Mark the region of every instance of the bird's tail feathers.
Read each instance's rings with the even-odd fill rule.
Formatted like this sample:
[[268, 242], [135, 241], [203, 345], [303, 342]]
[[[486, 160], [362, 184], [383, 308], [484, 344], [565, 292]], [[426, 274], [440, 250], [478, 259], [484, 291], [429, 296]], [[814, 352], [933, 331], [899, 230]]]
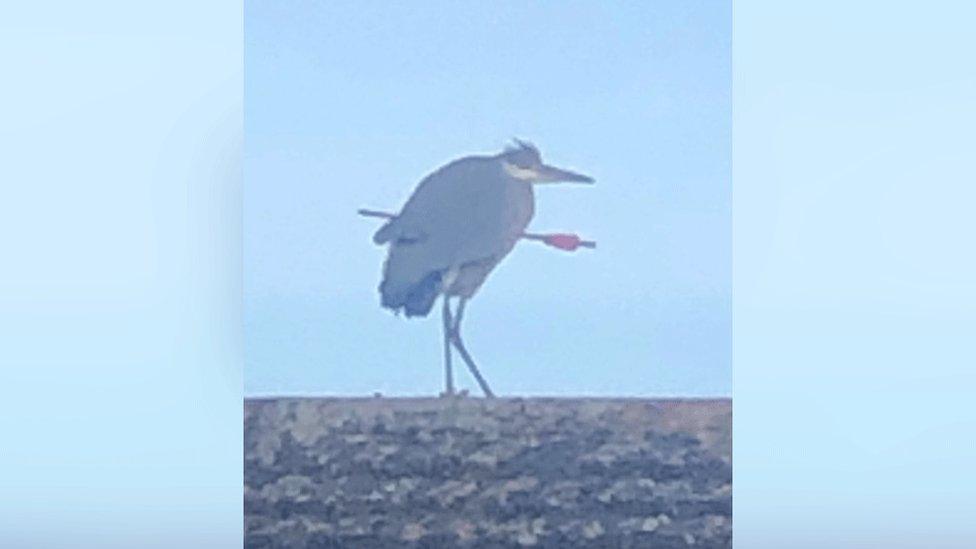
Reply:
[[407, 317], [419, 316], [424, 317], [429, 314], [440, 292], [444, 271], [431, 271], [418, 282], [409, 286], [398, 289], [394, 288], [389, 279], [385, 279], [380, 285], [381, 301], [382, 306], [397, 311], [403, 309]]
[[395, 231], [396, 219], [392, 219], [386, 223], [374, 234], [373, 238], [374, 244], [381, 245], [386, 243], [394, 238]]

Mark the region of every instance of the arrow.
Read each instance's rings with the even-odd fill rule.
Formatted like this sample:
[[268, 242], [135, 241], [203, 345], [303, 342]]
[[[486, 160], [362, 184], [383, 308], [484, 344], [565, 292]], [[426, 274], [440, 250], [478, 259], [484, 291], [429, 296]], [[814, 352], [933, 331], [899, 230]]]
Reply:
[[[529, 233], [522, 233], [521, 238], [542, 242], [550, 246], [567, 251], [574, 251], [580, 247], [595, 249], [597, 245], [595, 241], [582, 240], [579, 236], [569, 233], [553, 233], [549, 234]], [[396, 217], [393, 213], [364, 209], [360, 209], [357, 214], [367, 217], [371, 217], [387, 219], [392, 219]]]

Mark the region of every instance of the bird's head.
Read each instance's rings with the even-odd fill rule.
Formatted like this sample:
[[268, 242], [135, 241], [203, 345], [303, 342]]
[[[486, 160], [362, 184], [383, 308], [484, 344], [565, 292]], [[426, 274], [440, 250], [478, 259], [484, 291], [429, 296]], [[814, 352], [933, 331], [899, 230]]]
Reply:
[[517, 179], [532, 183], [552, 183], [559, 182], [594, 183], [593, 178], [581, 174], [547, 165], [542, 162], [540, 153], [536, 147], [530, 143], [515, 139], [515, 143], [499, 155], [503, 167], [508, 174]]

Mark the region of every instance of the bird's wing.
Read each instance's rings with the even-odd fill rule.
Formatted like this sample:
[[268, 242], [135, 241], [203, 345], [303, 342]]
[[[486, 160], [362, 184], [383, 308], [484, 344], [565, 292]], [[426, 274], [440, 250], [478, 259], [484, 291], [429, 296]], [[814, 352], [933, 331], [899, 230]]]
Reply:
[[390, 243], [390, 250], [384, 270], [383, 291], [395, 303], [397, 296], [403, 296], [432, 273], [441, 271], [475, 261], [498, 260], [508, 252], [513, 244], [508, 199], [505, 186], [499, 183], [496, 165], [476, 157], [461, 160], [448, 165], [427, 177], [418, 187], [398, 216], [378, 231], [373, 239]]
[[423, 251], [424, 258], [434, 266], [441, 264], [448, 266], [456, 263], [480, 259], [494, 254], [503, 248], [502, 241], [507, 228], [505, 187], [497, 180], [497, 167], [483, 158], [470, 157], [449, 164], [424, 179], [396, 217], [380, 228], [374, 236], [374, 241], [380, 244], [390, 242], [396, 247], [410, 247], [417, 251]]

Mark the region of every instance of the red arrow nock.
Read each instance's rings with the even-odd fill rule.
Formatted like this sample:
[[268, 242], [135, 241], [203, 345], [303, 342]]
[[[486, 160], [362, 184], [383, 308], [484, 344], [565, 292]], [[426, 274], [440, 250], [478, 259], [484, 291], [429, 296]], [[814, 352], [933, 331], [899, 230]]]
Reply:
[[554, 234], [546, 235], [544, 242], [548, 245], [567, 251], [574, 251], [579, 247], [581, 240], [576, 234], [564, 234], [558, 233]]

